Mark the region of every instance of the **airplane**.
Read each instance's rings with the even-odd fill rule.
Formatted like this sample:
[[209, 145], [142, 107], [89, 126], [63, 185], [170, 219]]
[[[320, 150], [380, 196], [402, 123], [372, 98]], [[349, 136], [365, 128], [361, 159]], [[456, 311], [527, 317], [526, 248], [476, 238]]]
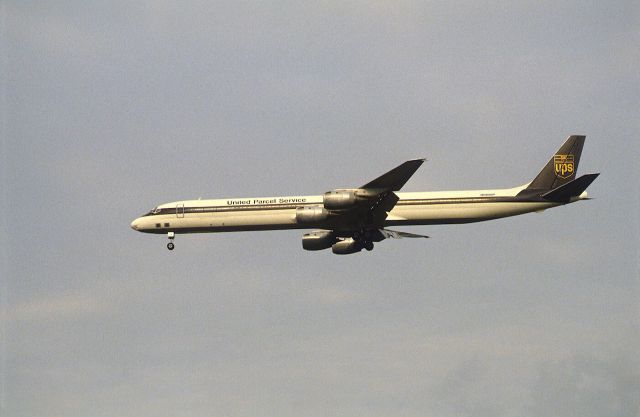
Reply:
[[176, 234], [218, 232], [301, 229], [316, 229], [302, 235], [302, 248], [311, 251], [331, 249], [334, 254], [352, 254], [364, 250], [371, 251], [376, 243], [388, 238], [428, 238], [429, 236], [387, 229], [388, 226], [456, 224], [484, 221], [535, 212], [587, 199], [586, 189], [599, 174], [586, 174], [576, 179], [576, 173], [585, 139], [584, 135], [571, 135], [530, 183], [513, 188], [464, 191], [398, 192], [423, 163], [424, 159], [409, 160], [386, 173], [358, 188], [338, 189], [326, 192], [322, 195], [251, 198], [238, 198], [178, 201], [159, 205], [132, 222], [130, 227], [139, 232], [165, 234], [169, 240], [167, 248], [173, 251]]

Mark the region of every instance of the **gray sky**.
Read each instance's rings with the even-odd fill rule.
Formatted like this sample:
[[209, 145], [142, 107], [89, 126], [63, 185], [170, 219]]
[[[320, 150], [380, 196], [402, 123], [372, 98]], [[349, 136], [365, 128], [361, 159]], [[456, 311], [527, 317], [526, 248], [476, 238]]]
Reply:
[[[2, 206], [1, 415], [12, 416], [604, 416], [631, 417], [640, 415], [639, 313], [639, 68], [640, 14], [637, 1], [398, 2], [369, 0], [354, 2], [62, 2], [8, 1], [2, 2]], [[363, 184], [408, 158], [429, 158], [404, 189], [410, 191], [516, 186], [530, 181], [569, 134], [588, 135], [579, 172], [603, 172], [589, 190], [594, 200], [535, 214], [471, 225], [408, 228], [433, 236], [429, 241], [384, 241], [373, 252], [344, 257], [302, 251], [299, 231], [178, 236], [174, 253], [167, 252], [165, 238], [132, 232], [129, 221], [157, 204], [181, 199], [310, 194]]]

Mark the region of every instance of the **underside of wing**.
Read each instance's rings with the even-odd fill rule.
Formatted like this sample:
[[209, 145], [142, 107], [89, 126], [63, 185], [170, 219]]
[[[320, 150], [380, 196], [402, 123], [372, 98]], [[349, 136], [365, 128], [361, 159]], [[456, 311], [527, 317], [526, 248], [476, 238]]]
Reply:
[[380, 229], [380, 233], [384, 235], [386, 239], [387, 238], [401, 239], [402, 238], [429, 238], [429, 236], [417, 234], [407, 232], [388, 230], [390, 229]]

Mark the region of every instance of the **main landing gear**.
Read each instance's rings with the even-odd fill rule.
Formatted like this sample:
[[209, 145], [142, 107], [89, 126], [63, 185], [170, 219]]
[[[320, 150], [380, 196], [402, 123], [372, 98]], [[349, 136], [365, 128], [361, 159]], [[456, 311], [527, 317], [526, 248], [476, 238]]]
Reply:
[[361, 231], [357, 231], [353, 233], [353, 238], [360, 246], [368, 251], [373, 250], [374, 244], [372, 238], [373, 237], [371, 231], [367, 230], [363, 230]]
[[175, 233], [173, 232], [168, 232], [167, 236], [170, 241], [169, 242], [167, 245], [167, 249], [169, 250], [173, 250], [175, 246], [173, 242], [173, 241], [175, 238]]

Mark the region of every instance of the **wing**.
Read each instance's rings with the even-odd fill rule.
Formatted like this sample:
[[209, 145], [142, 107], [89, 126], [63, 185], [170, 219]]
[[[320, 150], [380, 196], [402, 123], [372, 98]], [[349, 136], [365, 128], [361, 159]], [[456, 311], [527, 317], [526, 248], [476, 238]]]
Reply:
[[361, 187], [363, 189], [370, 190], [378, 194], [373, 203], [369, 205], [366, 216], [366, 223], [376, 226], [382, 227], [389, 213], [400, 199], [393, 191], [399, 191], [423, 163], [426, 159], [416, 159], [407, 161], [395, 168], [377, 178]]
[[317, 231], [307, 234], [303, 238], [303, 248], [310, 250], [319, 250], [331, 247], [334, 254], [344, 255], [359, 252], [363, 249], [370, 251], [374, 248], [374, 242], [380, 242], [388, 238], [400, 239], [401, 238], [430, 238], [428, 236], [390, 230], [389, 229], [372, 229], [361, 231], [354, 231], [350, 237], [340, 236], [334, 231]]
[[343, 255], [359, 252], [363, 249], [372, 250], [375, 242], [379, 242], [388, 238], [429, 238], [426, 236], [384, 229], [384, 223], [389, 213], [400, 199], [394, 192], [400, 190], [425, 160], [421, 159], [407, 161], [370, 182], [357, 189], [342, 189], [330, 191], [324, 194], [323, 199], [324, 208], [329, 211], [330, 215], [323, 227], [328, 230], [318, 231], [307, 234], [303, 237], [303, 248], [310, 250], [319, 250], [331, 247], [333, 253]]
[[429, 238], [429, 236], [411, 233], [398, 231], [395, 231], [387, 229], [380, 229], [379, 231], [385, 239], [386, 238], [392, 238], [396, 239], [407, 238]]
[[354, 191], [358, 197], [357, 203], [351, 207], [334, 213], [334, 229], [348, 229], [352, 230], [367, 229], [381, 229], [388, 214], [400, 199], [393, 191], [399, 191], [410, 178], [423, 163], [426, 159], [416, 159], [407, 161]]
[[399, 191], [421, 165], [424, 163], [425, 159], [416, 159], [407, 161], [372, 181], [359, 188], [364, 189], [382, 189], [386, 191]]
[[410, 178], [424, 162], [426, 159], [416, 159], [407, 161], [372, 181], [361, 187], [362, 189], [373, 190], [379, 190], [378, 195], [373, 204], [369, 207], [367, 215], [367, 223], [378, 226], [383, 226], [388, 214], [396, 204], [399, 199], [393, 191], [399, 191]]

